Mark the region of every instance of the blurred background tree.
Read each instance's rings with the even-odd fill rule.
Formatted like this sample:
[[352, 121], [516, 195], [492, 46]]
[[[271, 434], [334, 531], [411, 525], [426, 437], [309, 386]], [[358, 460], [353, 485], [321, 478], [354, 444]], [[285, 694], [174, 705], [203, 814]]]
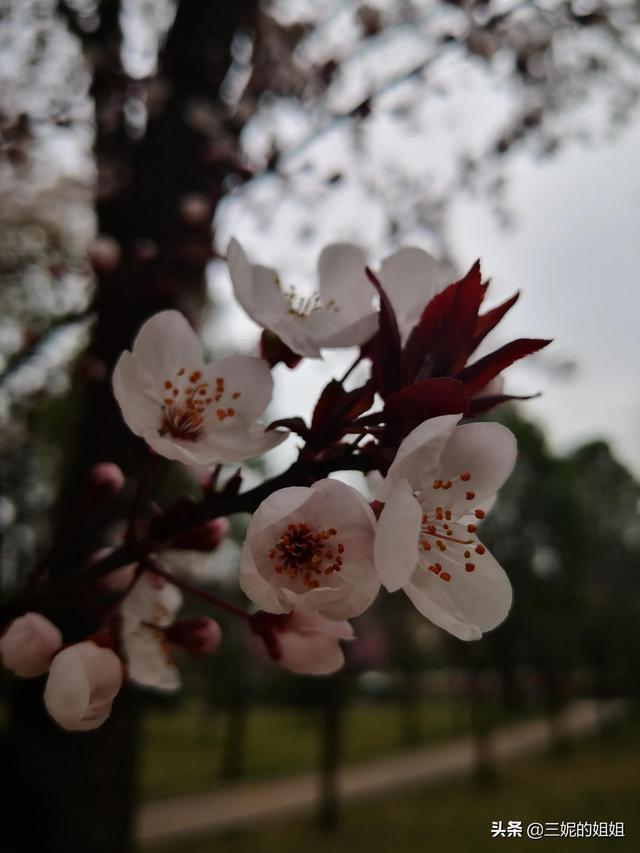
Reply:
[[[636, 3], [577, 2], [355, 2], [178, 0], [5, 0], [0, 7], [0, 349], [2, 589], [9, 592], [45, 552], [60, 524], [82, 500], [83, 479], [91, 463], [112, 459], [133, 479], [140, 473], [145, 448], [122, 425], [108, 382], [114, 361], [146, 317], [163, 308], [175, 307], [218, 333], [215, 346], [230, 346], [229, 334], [216, 327], [216, 307], [206, 283], [220, 276], [220, 254], [239, 217], [283, 245], [283, 265], [292, 269], [331, 228], [358, 239], [366, 229], [381, 251], [416, 237], [445, 259], [449, 257], [449, 208], [460, 191], [478, 193], [506, 223], [504, 164], [523, 146], [539, 157], [551, 157], [572, 138], [611, 133], [628, 119], [638, 100], [638, 7]], [[511, 414], [507, 420], [522, 442], [523, 460], [491, 527], [492, 547], [514, 579], [517, 600], [512, 619], [490, 638], [482, 653], [501, 674], [506, 706], [517, 704], [514, 672], [524, 661], [541, 674], [552, 711], [560, 704], [579, 649], [592, 664], [599, 694], [616, 693], [629, 677], [624, 651], [636, 643], [637, 586], [628, 594], [629, 566], [638, 559], [637, 484], [602, 445], [583, 448], [568, 460], [552, 459], [539, 432]], [[80, 740], [61, 734], [43, 716], [40, 685], [10, 685], [10, 720], [2, 745], [6, 849], [98, 853], [129, 849], [135, 772], [136, 701], [129, 696], [102, 730]], [[421, 740], [415, 710], [424, 650], [394, 600], [380, 623], [399, 626], [388, 657], [400, 674], [404, 743]], [[55, 554], [54, 573], [77, 570], [123, 510], [114, 501]], [[239, 691], [225, 698], [236, 726], [248, 694], [234, 681]], [[460, 88], [477, 90], [479, 109], [460, 113]], [[585, 116], [586, 104], [603, 112], [595, 127]], [[70, 613], [67, 631], [80, 629]], [[353, 205], [364, 215], [353, 222]], [[588, 621], [566, 615], [588, 613]]]

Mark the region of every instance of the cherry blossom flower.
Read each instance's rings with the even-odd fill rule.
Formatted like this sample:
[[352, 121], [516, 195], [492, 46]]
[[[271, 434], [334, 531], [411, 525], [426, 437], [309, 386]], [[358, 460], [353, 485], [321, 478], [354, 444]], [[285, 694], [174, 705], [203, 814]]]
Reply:
[[343, 620], [360, 614], [373, 602], [379, 590], [380, 583], [373, 564], [373, 544], [375, 517], [369, 505], [357, 490], [337, 480], [324, 479], [309, 487], [289, 487], [273, 493], [257, 509], [249, 525], [240, 556], [239, 580], [242, 590], [260, 609], [277, 614], [291, 611], [316, 612], [330, 619]]
[[301, 296], [294, 288], [284, 289], [276, 271], [266, 266], [252, 264], [237, 240], [232, 239], [227, 250], [229, 271], [236, 298], [246, 312], [259, 326], [276, 334], [296, 354], [311, 358], [319, 358], [321, 348], [338, 348], [362, 345], [373, 336], [377, 327], [377, 314], [373, 305], [373, 290], [365, 276], [366, 258], [361, 248], [347, 243], [331, 244], [323, 250], [318, 261], [318, 291], [309, 297]]
[[30, 612], [12, 622], [0, 640], [0, 655], [4, 666], [22, 678], [32, 678], [45, 673], [48, 669], [54, 654], [62, 647], [62, 635], [58, 628], [39, 613]]
[[141, 685], [162, 690], [175, 690], [181, 686], [180, 672], [172, 659], [170, 645], [165, 629], [172, 625], [182, 602], [182, 595], [176, 587], [149, 572], [144, 572], [127, 595], [120, 606], [122, 648], [131, 680]]
[[294, 610], [290, 614], [274, 615], [262, 612], [254, 614], [252, 618], [253, 629], [262, 639], [269, 655], [282, 666], [298, 674], [324, 675], [332, 673], [340, 669], [344, 663], [344, 654], [339, 642], [353, 640], [355, 635], [352, 627], [348, 621], [338, 621], [327, 618], [317, 613]]
[[50, 715], [62, 728], [73, 731], [86, 731], [96, 729], [104, 723], [110, 714], [113, 701], [123, 682], [124, 672], [121, 660], [111, 649], [101, 647], [89, 640], [65, 648], [57, 654], [51, 665], [44, 693], [45, 705]]
[[225, 358], [205, 365], [200, 341], [184, 317], [177, 311], [165, 311], [151, 317], [140, 329], [131, 352], [125, 351], [116, 364], [113, 377], [114, 392], [127, 425], [160, 455], [191, 465], [206, 465], [225, 462], [241, 462], [264, 453], [285, 440], [286, 433], [266, 430], [256, 421], [271, 400], [273, 381], [268, 365], [259, 358], [236, 356]]
[[478, 639], [482, 633], [496, 627], [507, 616], [513, 593], [507, 575], [476, 535], [478, 520], [484, 517], [488, 504], [512, 471], [516, 456], [516, 440], [509, 430], [497, 423], [474, 423], [457, 425], [460, 415], [445, 415], [428, 420], [412, 431], [402, 443], [380, 489], [379, 496], [385, 503], [378, 525], [375, 544], [375, 563], [383, 584], [390, 592], [402, 588], [419, 611], [437, 625], [463, 640]]

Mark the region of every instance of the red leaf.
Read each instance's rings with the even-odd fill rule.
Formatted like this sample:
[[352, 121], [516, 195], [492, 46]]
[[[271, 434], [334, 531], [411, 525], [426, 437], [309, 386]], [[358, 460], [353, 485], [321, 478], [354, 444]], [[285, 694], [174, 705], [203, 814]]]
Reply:
[[284, 427], [289, 430], [306, 439], [309, 433], [309, 429], [304, 420], [300, 417], [292, 417], [275, 420], [266, 427], [266, 432], [280, 427]]
[[324, 388], [316, 404], [312, 418], [309, 442], [316, 446], [339, 438], [344, 434], [345, 428], [372, 406], [374, 397], [374, 391], [373, 382], [369, 381], [365, 385], [347, 392], [340, 382], [333, 379]]
[[464, 387], [459, 380], [449, 377], [423, 379], [391, 395], [385, 403], [385, 420], [395, 433], [400, 429], [403, 436], [408, 434], [413, 428], [427, 419], [447, 414], [466, 413], [469, 403]]
[[514, 362], [541, 349], [552, 342], [548, 339], [529, 339], [523, 338], [511, 342], [475, 362], [459, 372], [457, 378], [464, 383], [468, 392], [472, 393], [481, 389], [491, 380]]
[[529, 400], [541, 395], [537, 393], [535, 394], [522, 396], [503, 394], [488, 395], [471, 399], [469, 405], [468, 417], [475, 417], [485, 413], [497, 405], [514, 400]]
[[478, 316], [474, 333], [472, 345], [472, 351], [475, 350], [480, 343], [498, 324], [519, 298], [519, 292], [516, 292], [512, 297], [484, 314]]
[[464, 365], [470, 352], [479, 309], [485, 289], [481, 281], [480, 264], [478, 260], [463, 279], [450, 285], [430, 301], [408, 339], [403, 354], [404, 377], [407, 383], [419, 378], [448, 375], [454, 362]]
[[380, 297], [379, 322], [379, 331], [374, 339], [369, 353], [373, 363], [373, 372], [377, 389], [383, 398], [401, 387], [402, 381], [402, 353], [401, 338], [394, 310], [379, 280], [370, 269], [366, 268], [365, 273], [377, 291]]

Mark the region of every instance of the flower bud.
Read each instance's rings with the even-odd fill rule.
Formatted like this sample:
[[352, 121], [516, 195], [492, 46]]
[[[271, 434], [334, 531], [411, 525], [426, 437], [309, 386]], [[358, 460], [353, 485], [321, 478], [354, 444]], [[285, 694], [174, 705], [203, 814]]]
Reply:
[[99, 502], [115, 495], [123, 488], [125, 481], [124, 474], [116, 464], [108, 462], [95, 464], [90, 470], [89, 475], [89, 483], [88, 498], [93, 502]]
[[302, 360], [302, 357], [294, 352], [274, 333], [269, 330], [265, 329], [262, 334], [260, 341], [260, 355], [272, 368], [279, 363], [282, 363], [290, 369], [297, 367]]
[[195, 617], [175, 622], [166, 629], [166, 635], [170, 642], [181, 646], [195, 656], [206, 656], [216, 650], [220, 644], [222, 636], [219, 624], [212, 619], [204, 617]]
[[0, 653], [4, 666], [22, 678], [31, 678], [42, 674], [48, 670], [53, 656], [62, 646], [62, 635], [58, 628], [41, 614], [30, 612], [12, 622], [4, 635], [0, 640]]
[[203, 195], [196, 193], [190, 193], [183, 196], [180, 200], [180, 215], [183, 221], [191, 226], [195, 226], [202, 225], [208, 222], [211, 216], [211, 205]]
[[172, 548], [184, 550], [209, 551], [215, 550], [221, 543], [228, 533], [230, 528], [230, 523], [227, 518], [221, 517], [209, 521], [175, 538], [171, 544]]
[[51, 665], [44, 693], [45, 706], [50, 715], [62, 728], [72, 731], [86, 731], [96, 729], [104, 723], [110, 714], [113, 701], [123, 683], [124, 669], [121, 660], [111, 649], [103, 648], [90, 641], [85, 641], [65, 648], [57, 654]]
[[88, 250], [88, 258], [94, 270], [99, 273], [109, 273], [114, 271], [120, 263], [121, 257], [121, 250], [119, 245], [116, 240], [106, 235], [99, 235], [91, 244]]
[[[132, 563], [114, 570], [99, 578], [97, 582], [99, 587], [110, 592], [117, 592], [124, 591], [133, 581], [137, 567], [137, 563]], [[111, 547], [104, 547], [92, 552], [89, 558], [89, 564], [95, 565], [105, 558], [115, 550]]]

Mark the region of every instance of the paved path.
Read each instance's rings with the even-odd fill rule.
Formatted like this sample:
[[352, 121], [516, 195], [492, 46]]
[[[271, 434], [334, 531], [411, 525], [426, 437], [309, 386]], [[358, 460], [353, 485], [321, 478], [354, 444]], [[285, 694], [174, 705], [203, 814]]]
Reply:
[[[146, 846], [156, 846], [159, 842], [244, 827], [252, 827], [260, 822], [309, 812], [315, 803], [318, 783], [314, 773], [284, 780], [241, 784], [227, 789], [151, 802], [142, 806], [139, 812], [136, 831], [138, 840]], [[344, 798], [349, 799], [372, 796], [441, 781], [448, 778], [468, 776], [472, 770], [474, 753], [472, 739], [464, 738], [444, 745], [404, 753], [343, 769], [339, 776], [339, 790]], [[549, 743], [550, 733], [547, 720], [541, 719], [501, 728], [494, 733], [492, 740], [493, 755], [498, 763], [504, 763], [521, 756], [540, 751]], [[565, 712], [565, 731], [573, 737], [592, 730], [598, 725], [598, 709], [595, 700], [582, 700], [571, 705]], [[605, 706], [604, 711], [608, 717], [618, 716], [623, 710], [621, 702], [613, 700]]]

